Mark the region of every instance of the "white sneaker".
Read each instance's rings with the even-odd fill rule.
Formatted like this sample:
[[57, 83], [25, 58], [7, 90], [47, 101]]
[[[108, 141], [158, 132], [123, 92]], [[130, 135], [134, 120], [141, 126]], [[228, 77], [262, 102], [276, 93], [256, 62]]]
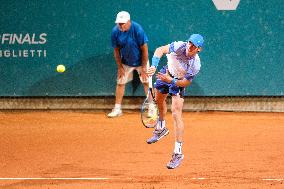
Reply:
[[113, 111], [107, 115], [109, 118], [117, 117], [122, 115], [122, 110], [120, 109], [115, 108], [111, 110]]

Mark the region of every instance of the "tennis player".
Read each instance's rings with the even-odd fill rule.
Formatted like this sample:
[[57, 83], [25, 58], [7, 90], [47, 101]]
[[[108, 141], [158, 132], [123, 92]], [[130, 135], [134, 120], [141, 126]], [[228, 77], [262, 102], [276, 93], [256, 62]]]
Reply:
[[202, 49], [204, 41], [203, 37], [199, 34], [192, 34], [189, 38], [187, 42], [180, 41], [171, 43], [156, 49], [152, 59], [152, 66], [147, 70], [147, 74], [151, 76], [155, 73], [161, 57], [166, 53], [167, 59], [167, 65], [162, 68], [156, 75], [157, 79], [154, 85], [156, 92], [156, 99], [159, 111], [160, 112], [158, 124], [157, 124], [152, 137], [147, 140], [148, 145], [156, 142], [169, 133], [169, 131], [166, 127], [165, 117], [167, 110], [166, 103], [166, 99], [169, 94], [172, 98], [172, 103], [171, 108], [175, 133], [175, 144], [172, 158], [167, 165], [167, 168], [173, 169], [179, 166], [184, 156], [182, 153], [182, 147], [184, 128], [184, 124], [182, 118], [182, 111], [184, 99], [185, 88], [190, 85], [192, 81], [199, 71], [201, 66], [198, 54]]

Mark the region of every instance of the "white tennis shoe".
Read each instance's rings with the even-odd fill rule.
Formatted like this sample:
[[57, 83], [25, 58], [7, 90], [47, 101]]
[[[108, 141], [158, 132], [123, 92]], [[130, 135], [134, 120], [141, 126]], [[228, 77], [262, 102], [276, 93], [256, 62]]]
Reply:
[[111, 111], [107, 116], [110, 118], [112, 118], [117, 117], [122, 115], [122, 110], [117, 108], [113, 108], [115, 109], [112, 109], [112, 113]]

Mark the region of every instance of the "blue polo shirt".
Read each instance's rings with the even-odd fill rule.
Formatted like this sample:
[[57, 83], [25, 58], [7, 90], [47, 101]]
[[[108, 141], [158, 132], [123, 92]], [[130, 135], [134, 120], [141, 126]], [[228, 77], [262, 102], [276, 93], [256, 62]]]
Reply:
[[140, 46], [141, 46], [148, 42], [148, 38], [145, 33], [142, 27], [137, 23], [133, 21], [131, 21], [131, 25], [130, 29], [126, 32], [124, 32], [120, 31], [117, 25], [112, 29], [111, 38], [112, 47], [114, 48], [118, 47], [120, 50], [120, 54], [122, 61], [122, 63], [132, 67], [136, 67], [141, 66], [141, 59], [142, 59]]

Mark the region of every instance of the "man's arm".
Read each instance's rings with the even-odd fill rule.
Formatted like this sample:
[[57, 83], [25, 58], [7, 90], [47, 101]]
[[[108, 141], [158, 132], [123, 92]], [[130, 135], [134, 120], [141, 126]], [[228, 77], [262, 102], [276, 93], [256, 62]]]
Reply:
[[122, 63], [120, 55], [120, 51], [119, 47], [115, 47], [114, 50], [114, 56], [116, 63], [118, 67], [122, 67]]
[[120, 49], [117, 47], [115, 47], [114, 50], [114, 55], [115, 61], [117, 65], [118, 69], [117, 74], [118, 74], [118, 78], [120, 78], [124, 76], [124, 70], [123, 68], [121, 59], [120, 54]]
[[169, 52], [169, 45], [165, 45], [165, 46], [158, 47], [155, 51], [153, 56], [152, 59], [152, 63], [150, 68], [148, 70], [147, 68], [147, 73], [150, 77], [151, 76], [156, 72], [156, 69], [160, 60], [160, 59], [163, 55], [164, 54], [168, 54]]
[[157, 73], [157, 78], [168, 83], [172, 83], [179, 87], [186, 87], [190, 85], [191, 83], [191, 81], [185, 78], [181, 80], [176, 80], [170, 76], [169, 77], [168, 73], [164, 74], [160, 72]]
[[183, 80], [178, 80], [176, 81], [176, 85], [180, 87], [186, 87], [190, 85], [191, 83], [192, 82], [184, 78]]
[[159, 47], [155, 50], [154, 55], [156, 57], [160, 58], [164, 55], [162, 54], [168, 54], [169, 52], [169, 45], [166, 45], [164, 46]]
[[146, 70], [148, 59], [148, 46], [146, 42], [145, 44], [144, 44], [140, 47], [141, 51], [142, 59], [142, 63], [141, 61], [143, 71], [147, 71]]

